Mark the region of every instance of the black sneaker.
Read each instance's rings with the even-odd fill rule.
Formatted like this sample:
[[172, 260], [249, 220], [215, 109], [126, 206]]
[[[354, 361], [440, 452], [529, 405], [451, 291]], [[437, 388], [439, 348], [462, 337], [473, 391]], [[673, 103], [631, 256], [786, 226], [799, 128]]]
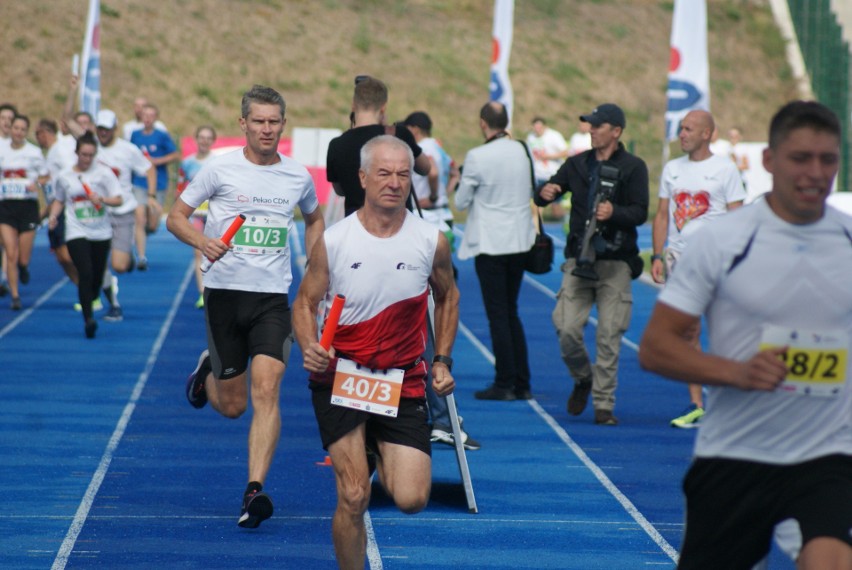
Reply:
[[273, 505], [270, 497], [265, 493], [261, 491], [252, 491], [251, 493], [247, 493], [244, 498], [238, 525], [243, 528], [256, 528], [265, 520], [271, 517], [273, 513]]
[[209, 357], [209, 351], [205, 349], [199, 357], [197, 366], [189, 376], [186, 383], [186, 395], [187, 399], [192, 406], [198, 409], [203, 408], [206, 404], [208, 400], [205, 385], [205, 380], [211, 369]]
[[19, 273], [19, 279], [21, 283], [25, 285], [30, 282], [30, 273], [27, 266], [23, 265], [18, 265]]
[[9, 294], [9, 290], [5, 282], [0, 282], [0, 297], [4, 297]]
[[20, 311], [22, 308], [22, 303], [20, 297], [12, 297], [10, 308], [14, 311]]
[[97, 323], [94, 319], [90, 319], [85, 322], [84, 330], [86, 338], [90, 339], [95, 338], [97, 327]]
[[123, 320], [123, 312], [120, 306], [114, 306], [109, 309], [108, 314], [103, 317], [105, 321], [114, 322], [119, 322]]
[[137, 260], [136, 265], [136, 269], [141, 272], [147, 271], [148, 269], [148, 262], [146, 257], [141, 257]]
[[568, 400], [566, 408], [569, 414], [576, 416], [581, 414], [585, 410], [592, 387], [591, 381], [587, 383], [576, 383]]

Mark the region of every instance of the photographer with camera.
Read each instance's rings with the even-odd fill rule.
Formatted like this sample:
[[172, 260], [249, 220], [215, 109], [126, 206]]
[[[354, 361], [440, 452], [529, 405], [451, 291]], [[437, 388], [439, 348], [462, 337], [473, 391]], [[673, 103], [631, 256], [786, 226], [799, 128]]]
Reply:
[[[626, 124], [624, 113], [616, 104], [605, 103], [579, 119], [591, 125], [592, 149], [570, 157], [536, 194], [535, 203], [543, 207], [571, 191], [571, 209], [562, 283], [552, 317], [558, 335], [562, 357], [575, 383], [567, 404], [568, 414], [580, 415], [586, 407], [588, 398], [592, 393], [596, 424], [614, 426], [619, 422], [613, 414], [621, 338], [629, 325], [632, 307], [631, 280], [641, 274], [642, 266], [637, 245], [637, 227], [647, 220], [649, 199], [648, 170], [643, 160], [627, 152], [620, 140]], [[582, 336], [593, 304], [599, 309], [596, 339], [596, 362], [593, 368]]]

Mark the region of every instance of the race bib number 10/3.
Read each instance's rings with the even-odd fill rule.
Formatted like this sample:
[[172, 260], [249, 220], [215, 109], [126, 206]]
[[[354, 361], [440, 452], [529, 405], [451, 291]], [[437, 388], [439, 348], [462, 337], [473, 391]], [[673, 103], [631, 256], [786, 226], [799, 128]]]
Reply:
[[288, 232], [286, 220], [282, 218], [259, 216], [250, 216], [233, 238], [233, 251], [241, 253], [254, 254], [269, 254], [276, 255], [281, 254], [286, 250]]
[[761, 350], [782, 346], [789, 346], [782, 356], [788, 370], [787, 375], [779, 390], [805, 395], [828, 397], [834, 397], [838, 395], [847, 380], [847, 371], [849, 347], [849, 335], [842, 331], [830, 331], [821, 333], [770, 326], [766, 326], [764, 330], [760, 346]]
[[378, 371], [359, 366], [355, 362], [340, 358], [337, 364], [331, 398], [332, 404], [368, 412], [389, 417], [397, 417], [401, 393], [404, 371], [400, 369], [392, 369], [385, 371]]

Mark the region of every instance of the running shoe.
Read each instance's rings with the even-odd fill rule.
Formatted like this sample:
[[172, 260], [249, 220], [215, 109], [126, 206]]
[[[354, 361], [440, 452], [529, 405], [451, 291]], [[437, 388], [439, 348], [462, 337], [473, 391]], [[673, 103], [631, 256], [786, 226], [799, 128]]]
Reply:
[[22, 303], [20, 297], [12, 297], [10, 308], [14, 311], [18, 311], [22, 309]]
[[[92, 302], [92, 311], [100, 311], [104, 308], [101, 300], [98, 298]], [[75, 311], [80, 312], [82, 311], [82, 307], [80, 303], [74, 303], [73, 307]]]
[[198, 361], [197, 366], [189, 376], [186, 383], [186, 395], [187, 399], [192, 406], [198, 409], [203, 408], [206, 404], [208, 400], [206, 392], [205, 383], [206, 378], [211, 369], [209, 357], [209, 351], [205, 349], [200, 355]]
[[[453, 432], [438, 428], [436, 428], [431, 430], [431, 442], [444, 444], [455, 447], [455, 442]], [[471, 437], [465, 431], [461, 431], [463, 445], [466, 450], [478, 450], [481, 448], [481, 444], [476, 440]]]
[[148, 262], [146, 257], [141, 257], [137, 260], [136, 269], [139, 271], [143, 272], [148, 270]]
[[85, 324], [84, 330], [86, 338], [90, 339], [95, 338], [97, 327], [97, 322], [93, 319], [88, 319]]
[[204, 299], [203, 294], [204, 293], [200, 294], [198, 299], [195, 304], [196, 309], [203, 309], [204, 307]]
[[4, 297], [9, 294], [9, 290], [6, 283], [1, 281], [0, 282], [0, 297]]
[[123, 312], [120, 306], [114, 306], [109, 309], [108, 314], [103, 317], [105, 321], [114, 322], [119, 322], [123, 320]]
[[673, 427], [687, 429], [691, 429], [699, 427], [701, 419], [705, 415], [705, 410], [693, 403], [689, 407], [688, 406], [680, 416], [672, 420], [669, 424]]
[[18, 265], [19, 273], [19, 279], [21, 283], [25, 285], [30, 282], [30, 274], [28, 266], [22, 265]]
[[265, 520], [271, 517], [273, 513], [273, 505], [270, 497], [265, 493], [261, 491], [252, 491], [244, 496], [240, 517], [238, 521], [238, 526], [245, 528], [256, 528]]

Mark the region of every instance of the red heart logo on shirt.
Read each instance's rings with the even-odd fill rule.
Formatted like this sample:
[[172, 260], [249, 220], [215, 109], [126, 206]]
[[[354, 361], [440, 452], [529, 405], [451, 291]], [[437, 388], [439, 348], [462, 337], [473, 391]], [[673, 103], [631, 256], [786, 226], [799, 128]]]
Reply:
[[709, 210], [710, 202], [710, 194], [706, 191], [700, 191], [694, 194], [685, 191], [681, 191], [675, 195], [674, 199], [676, 206], [674, 214], [675, 224], [678, 230], [681, 231], [688, 221], [692, 220], [699, 217]]

